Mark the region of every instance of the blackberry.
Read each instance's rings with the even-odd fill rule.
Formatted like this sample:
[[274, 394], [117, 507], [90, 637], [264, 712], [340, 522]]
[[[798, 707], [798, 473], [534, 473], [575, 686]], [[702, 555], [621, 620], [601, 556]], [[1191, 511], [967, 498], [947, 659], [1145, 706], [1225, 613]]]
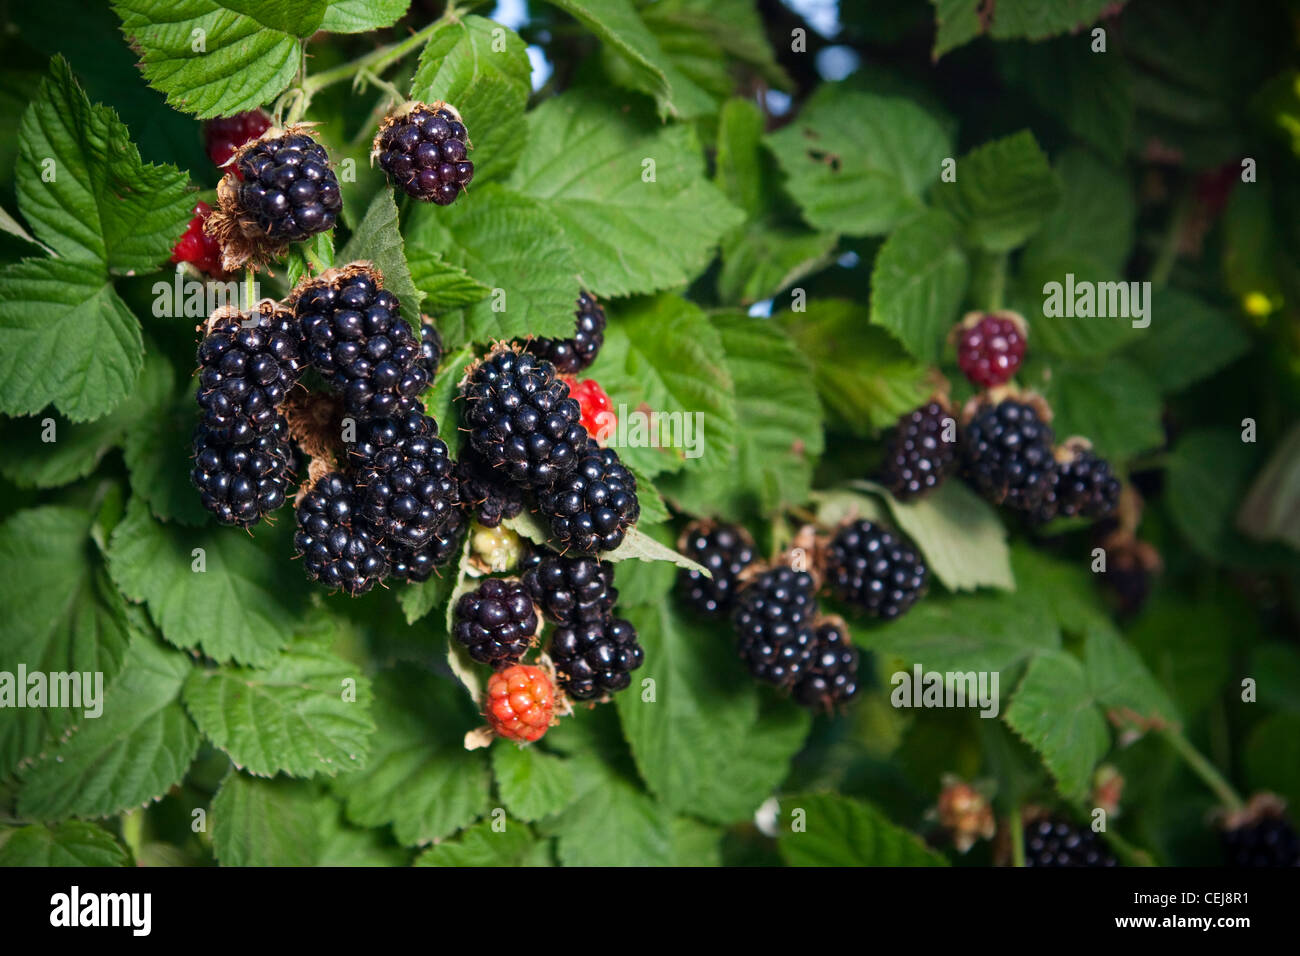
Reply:
[[1091, 829], [1077, 826], [1065, 820], [1048, 818], [1026, 823], [1023, 829], [1025, 865], [1035, 867], [1113, 867], [1119, 864], [1106, 845]]
[[259, 311], [257, 324], [244, 328], [245, 316], [233, 310], [218, 315], [212, 322], [198, 349], [197, 358], [200, 368], [197, 401], [202, 412], [200, 425], [216, 440], [233, 444], [242, 444], [256, 440], [278, 417], [277, 410], [301, 375], [304, 367], [303, 349], [298, 326], [288, 312], [268, 306]]
[[247, 223], [253, 223], [270, 242], [300, 242], [334, 227], [342, 204], [339, 184], [324, 148], [311, 137], [301, 132], [291, 132], [271, 139], [259, 141], [241, 149], [232, 165], [239, 183], [233, 187], [236, 200], [233, 213], [247, 235]]
[[420, 349], [420, 361], [427, 374], [429, 384], [432, 384], [436, 376], [444, 351], [442, 339], [435, 326], [428, 321], [421, 324]]
[[491, 353], [469, 373], [462, 394], [465, 401], [464, 424], [470, 431], [470, 442], [488, 466], [516, 484], [529, 489], [548, 488], [575, 468], [580, 452], [587, 447], [588, 437], [580, 422], [580, 407], [570, 396], [568, 386], [557, 377], [551, 362], [503, 346]]
[[962, 441], [965, 473], [978, 492], [990, 501], [1023, 511], [1031, 511], [1039, 506], [1051, 487], [1055, 465], [1052, 449], [1053, 433], [1032, 404], [1007, 398], [999, 403], [985, 405], [976, 412], [965, 429]]
[[602, 449], [593, 441], [589, 441], [574, 470], [538, 496], [538, 508], [549, 520], [552, 538], [565, 550], [571, 549], [588, 554], [616, 549], [623, 541], [628, 530], [636, 524], [640, 514], [635, 477], [622, 464], [616, 451], [610, 448]]
[[804, 674], [794, 686], [793, 697], [802, 705], [808, 708], [830, 710], [837, 704], [844, 703], [854, 697], [857, 691], [858, 651], [852, 646], [845, 624], [835, 619], [825, 619], [815, 627], [813, 655]]
[[474, 170], [473, 163], [467, 159], [468, 141], [467, 132], [457, 112], [444, 104], [428, 105], [416, 102], [406, 114], [386, 117], [375, 139], [372, 154], [391, 181], [413, 198], [442, 205], [450, 205], [472, 180]]
[[464, 449], [456, 471], [459, 487], [460, 501], [483, 527], [494, 528], [504, 520], [516, 516], [523, 508], [523, 491], [505, 479], [502, 473], [494, 472], [472, 448]]
[[614, 618], [603, 621], [595, 621], [559, 627], [554, 631], [550, 652], [560, 686], [572, 697], [579, 700], [588, 700], [625, 689], [631, 682], [631, 672], [642, 665], [644, 654], [633, 626], [625, 619]]
[[954, 468], [957, 460], [956, 442], [945, 441], [943, 434], [951, 417], [947, 410], [937, 402], [932, 402], [901, 417], [890, 438], [880, 476], [881, 483], [900, 501], [911, 500], [938, 486]]
[[571, 558], [560, 555], [547, 555], [533, 560], [523, 576], [523, 581], [534, 601], [541, 609], [546, 620], [561, 626], [573, 627], [583, 624], [602, 622], [609, 619], [619, 592], [613, 585], [613, 565], [590, 557]]
[[209, 430], [199, 427], [194, 442], [194, 465], [190, 477], [200, 493], [203, 507], [214, 515], [220, 524], [250, 527], [271, 512], [284, 505], [293, 461], [292, 449], [288, 443], [288, 425], [282, 417], [277, 417], [256, 439], [244, 444], [232, 444], [216, 439]]
[[464, 645], [474, 660], [495, 666], [517, 663], [523, 656], [537, 634], [539, 621], [536, 607], [522, 583], [513, 579], [488, 578], [476, 590], [462, 595], [456, 604], [453, 631], [455, 638]]
[[387, 573], [387, 556], [371, 526], [362, 513], [355, 488], [350, 480], [338, 472], [331, 472], [321, 477], [297, 505], [298, 530], [294, 541], [297, 554], [302, 557], [307, 577], [333, 588], [340, 588], [354, 596], [366, 592]]
[[808, 572], [781, 566], [763, 572], [743, 587], [737, 596], [733, 620], [738, 638], [738, 650], [755, 678], [785, 688], [793, 687], [806, 673], [813, 662], [816, 643], [814, 621], [819, 611], [815, 595], [816, 583]]
[[361, 438], [349, 449], [363, 512], [386, 543], [417, 549], [429, 543], [435, 534], [444, 528], [453, 514], [459, 514], [458, 483], [454, 474], [455, 465], [444, 442], [437, 437], [437, 424], [431, 417], [414, 411], [396, 417], [370, 420], [361, 425]]
[[876, 617], [894, 619], [906, 612], [927, 591], [928, 569], [918, 552], [888, 530], [864, 519], [840, 528], [828, 546], [826, 563], [829, 588], [837, 598]]
[[693, 523], [684, 530], [678, 550], [705, 568], [713, 575], [709, 578], [699, 572], [682, 569], [678, 574], [678, 590], [688, 605], [699, 613], [714, 617], [726, 614], [732, 609], [740, 573], [757, 559], [754, 542], [746, 530], [736, 525], [705, 523]]
[[1276, 815], [1266, 815], [1256, 820], [1223, 832], [1222, 839], [1227, 866], [1238, 868], [1293, 867], [1300, 866], [1300, 837], [1283, 817]]
[[574, 375], [590, 366], [594, 361], [603, 343], [607, 320], [603, 309], [592, 295], [582, 290], [577, 301], [575, 334], [573, 338], [559, 339], [533, 339], [524, 346], [526, 350], [550, 361], [561, 374]]
[[381, 287], [378, 275], [363, 267], [351, 266], [303, 286], [293, 297], [293, 310], [301, 323], [309, 357], [330, 385], [343, 395], [346, 413], [360, 419], [389, 417], [420, 409], [419, 397], [429, 383], [429, 375], [421, 361], [421, 347], [411, 327], [401, 318], [397, 297]]
[[1026, 352], [1026, 327], [1022, 318], [1014, 313], [1004, 311], [986, 314], [973, 313], [965, 319], [959, 328], [957, 352], [959, 366], [968, 379], [977, 386], [988, 388], [1002, 385], [1012, 378], [1022, 363]]
[[1031, 515], [1036, 522], [1045, 522], [1057, 517], [1082, 517], [1096, 519], [1109, 517], [1117, 508], [1121, 489], [1120, 482], [1113, 474], [1109, 463], [1095, 455], [1086, 444], [1071, 439], [1058, 453], [1047, 490], [1042, 501]]
[[417, 549], [400, 546], [389, 548], [390, 576], [398, 580], [421, 582], [428, 580], [437, 568], [445, 566], [459, 555], [468, 523], [463, 513], [455, 510], [441, 531], [434, 534], [426, 545]]

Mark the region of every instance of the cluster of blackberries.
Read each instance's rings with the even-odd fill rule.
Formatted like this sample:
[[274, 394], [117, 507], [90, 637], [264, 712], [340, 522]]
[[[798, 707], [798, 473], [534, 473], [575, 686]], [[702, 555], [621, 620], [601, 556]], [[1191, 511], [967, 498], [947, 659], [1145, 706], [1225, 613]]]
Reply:
[[469, 145], [466, 129], [457, 112], [450, 106], [440, 103], [429, 105], [417, 102], [384, 120], [374, 141], [372, 155], [392, 182], [413, 198], [442, 205], [450, 205], [473, 179], [474, 165], [466, 158]]
[[461, 479], [477, 508], [490, 520], [499, 520], [498, 514], [517, 511], [525, 495], [534, 494], [538, 509], [549, 524], [552, 541], [560, 551], [590, 554], [617, 549], [640, 516], [635, 477], [623, 465], [616, 450], [600, 447], [581, 422], [581, 408], [550, 361], [514, 346], [500, 345], [471, 370], [462, 387], [463, 423], [468, 431], [473, 456]]
[[304, 351], [301, 335], [290, 313], [266, 303], [249, 318], [233, 310], [215, 314], [198, 348], [199, 378], [197, 401], [202, 415], [194, 438], [194, 464], [191, 475], [204, 507], [223, 524], [250, 527], [286, 502], [288, 482], [294, 469], [294, 455], [289, 443], [288, 424], [278, 410], [304, 369]]

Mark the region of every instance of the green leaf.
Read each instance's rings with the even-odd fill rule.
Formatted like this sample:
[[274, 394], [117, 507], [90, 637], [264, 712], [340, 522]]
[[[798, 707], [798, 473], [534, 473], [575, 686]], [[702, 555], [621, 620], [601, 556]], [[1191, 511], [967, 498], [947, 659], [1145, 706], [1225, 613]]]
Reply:
[[1264, 467], [1255, 478], [1238, 514], [1237, 525], [1242, 531], [1257, 539], [1267, 541], [1278, 540], [1300, 551], [1300, 425], [1292, 427], [1279, 443]]
[[1020, 246], [1038, 230], [1060, 200], [1062, 190], [1059, 179], [1031, 133], [1024, 131], [1011, 136], [984, 144], [957, 161], [956, 183], [941, 183], [935, 194], [936, 205], [957, 219], [970, 243], [989, 252], [1005, 252]]
[[[1028, 319], [1030, 340], [1034, 348], [1071, 361], [1110, 356], [1144, 334], [1133, 326], [1135, 318], [1133, 287], [1123, 280], [1121, 273], [1082, 257], [1070, 257], [1050, 260], [1031, 258], [1026, 260], [1009, 292], [1010, 306]], [[1053, 314], [1048, 316], [1049, 303]]]
[[714, 317], [714, 324], [720, 333], [726, 364], [736, 392], [735, 453], [728, 457], [712, 454], [699, 469], [663, 481], [664, 494], [696, 513], [712, 513], [736, 519], [751, 505], [766, 513], [807, 500], [814, 466], [824, 449], [824, 433], [811, 364], [777, 324], [743, 315], [722, 314]]
[[[1240, 623], [1236, 608], [1208, 599], [1189, 601], [1182, 596], [1166, 597], [1156, 594], [1145, 604], [1142, 614], [1124, 636], [1140, 652], [1147, 666], [1175, 698], [1182, 713], [1195, 714], [1216, 699], [1233, 671], [1230, 661], [1230, 647]], [[1265, 692], [1282, 669], [1272, 660], [1268, 666], [1253, 661], [1247, 673], [1271, 676], [1260, 683], [1260, 700], [1268, 703]]]
[[80, 821], [70, 820], [51, 827], [32, 825], [13, 831], [0, 847], [0, 867], [110, 867], [131, 865], [130, 857], [113, 836], [98, 826]]
[[392, 824], [397, 841], [410, 847], [446, 836], [469, 824], [488, 810], [489, 778], [486, 753], [463, 749], [463, 734], [477, 722], [471, 705], [452, 682], [410, 669], [383, 672], [375, 678], [373, 717], [378, 728], [366, 768], [334, 779], [332, 789], [345, 800], [349, 820], [366, 827]]
[[22, 260], [0, 272], [0, 410], [9, 415], [33, 414], [52, 403], [72, 421], [86, 421], [104, 416], [120, 404], [134, 388], [144, 359], [140, 325], [113, 289], [99, 264], [58, 259]]
[[793, 123], [768, 136], [765, 141], [787, 175], [786, 187], [801, 208], [805, 219], [815, 228], [854, 235], [878, 235], [888, 232], [922, 208], [922, 195], [939, 174], [941, 162], [952, 153], [944, 128], [926, 111], [909, 100], [876, 96], [825, 84], [808, 100]]
[[479, 583], [478, 579], [470, 574], [471, 567], [469, 559], [473, 545], [472, 538], [468, 534], [460, 553], [454, 578], [455, 583], [446, 601], [444, 625], [444, 631], [447, 636], [445, 659], [448, 668], [467, 693], [471, 702], [476, 704], [484, 698], [485, 688], [481, 666], [471, 658], [466, 647], [463, 643], [452, 638], [455, 622], [455, 607], [461, 596], [475, 589]]
[[1147, 374], [1164, 393], [1176, 392], [1206, 378], [1237, 360], [1250, 349], [1251, 337], [1230, 315], [1198, 298], [1180, 290], [1166, 288], [1154, 291], [1151, 300], [1150, 326], [1134, 335], [1135, 341], [1125, 354], [1145, 370]]
[[956, 224], [940, 211], [927, 211], [897, 228], [885, 242], [876, 257], [871, 276], [871, 321], [890, 330], [914, 357], [928, 363], [936, 363], [943, 353], [946, 337], [957, 318], [958, 309], [965, 295], [969, 276], [969, 260], [960, 245]]
[[[831, 793], [791, 795], [781, 798], [782, 818], [778, 846], [782, 858], [790, 866], [946, 866], [944, 858], [930, 849], [914, 834], [894, 824], [871, 804]], [[801, 810], [804, 829], [794, 830], [790, 813]]]
[[1166, 472], [1166, 509], [1174, 524], [1198, 554], [1214, 563], [1231, 562], [1240, 556], [1243, 543], [1234, 526], [1235, 516], [1256, 463], [1255, 446], [1244, 443], [1238, 429], [1196, 429], [1183, 435], [1170, 454]]
[[448, 569], [440, 569], [442, 574], [436, 573], [424, 582], [410, 582], [398, 588], [398, 600], [408, 624], [413, 624], [424, 617], [435, 608], [444, 607], [448, 601], [456, 580], [455, 575]]
[[[229, 529], [214, 527], [190, 529], [165, 526], [153, 520], [141, 499], [131, 498], [125, 517], [113, 532], [109, 552], [110, 569], [119, 588], [130, 600], [147, 603], [166, 640], [180, 648], [199, 648], [212, 659], [258, 665], [269, 664], [286, 643], [295, 625], [301, 587], [285, 586], [288, 576], [283, 556], [257, 547], [247, 535], [229, 533]], [[194, 549], [202, 549], [205, 571], [196, 571]]]
[[726, 365], [721, 334], [695, 304], [670, 294], [653, 298], [637, 299], [615, 312], [611, 308], [605, 343], [589, 374], [604, 386], [619, 417], [619, 430], [608, 439], [625, 463], [652, 478], [665, 471], [704, 466], [711, 458], [730, 458], [736, 423], [734, 387]]
[[1265, 718], [1252, 729], [1245, 745], [1243, 759], [1246, 778], [1253, 791], [1263, 790], [1279, 794], [1291, 807], [1300, 802], [1300, 715], [1292, 713], [1278, 713]]
[[[190, 478], [190, 462], [193, 455], [193, 439], [197, 414], [194, 389], [188, 382], [186, 387], [173, 394], [162, 405], [139, 417], [125, 436], [123, 456], [130, 474], [132, 494], [148, 503], [150, 512], [159, 519], [194, 526], [206, 524], [210, 518]], [[151, 378], [151, 357], [147, 354], [139, 393]], [[134, 395], [123, 407], [133, 405]], [[168, 364], [166, 373], [171, 376], [171, 368]]]
[[428, 102], [441, 100], [455, 105], [474, 139], [475, 183], [480, 184], [507, 174], [524, 148], [528, 134], [523, 114], [531, 91], [531, 67], [524, 42], [516, 33], [491, 20], [470, 14], [443, 23], [434, 31], [423, 51], [411, 87], [411, 97]]
[[[614, 699], [639, 772], [655, 796], [675, 812], [688, 812], [722, 824], [747, 820], [787, 775], [791, 758], [800, 748], [811, 724], [806, 714], [789, 702], [764, 707], [759, 687], [749, 680], [737, 662], [731, 641], [714, 627], [677, 615], [671, 600], [652, 606], [619, 607], [634, 624], [645, 651], [645, 664], [634, 676], [634, 686]], [[654, 680], [654, 701], [644, 701], [636, 682]], [[730, 741], [726, 749], [715, 746], [718, 739]]]
[[583, 287], [598, 295], [619, 296], [671, 288], [689, 282], [709, 263], [721, 238], [742, 222], [742, 216], [705, 177], [704, 157], [689, 125], [656, 126], [642, 110], [611, 97], [581, 90], [548, 99], [529, 112], [530, 146], [513, 173], [511, 184], [519, 191], [543, 202], [559, 222], [581, 268]]
[[571, 803], [575, 795], [575, 786], [572, 771], [567, 761], [542, 751], [534, 746], [515, 746], [503, 740], [494, 744], [490, 751], [498, 795], [511, 816], [515, 819], [532, 822], [559, 812]]
[[342, 818], [342, 805], [315, 783], [284, 778], [260, 779], [233, 771], [226, 776], [211, 805], [212, 847], [219, 862], [225, 866], [390, 866], [405, 863], [406, 853], [385, 844], [380, 834], [351, 827]]
[[493, 830], [493, 821], [485, 820], [465, 830], [453, 840], [442, 842], [425, 850], [415, 861], [414, 866], [459, 867], [542, 867], [552, 866], [549, 841], [539, 840], [526, 825], [508, 824], [503, 831]]
[[[50, 409], [45, 416], [0, 421], [0, 443], [10, 450], [12, 458], [0, 463], [0, 474], [19, 487], [49, 488], [66, 484], [93, 472], [105, 454], [114, 447], [130, 440], [140, 430], [142, 421], [147, 426], [155, 420], [174, 387], [174, 375], [171, 364], [155, 353], [146, 354], [144, 369], [132, 394], [110, 414], [91, 423], [60, 422]], [[192, 397], [190, 419], [194, 416]]]
[[[4, 669], [14, 671], [23, 664], [29, 672], [102, 674], [106, 688], [123, 666], [130, 640], [122, 599], [112, 585], [90, 536], [92, 518], [87, 512], [64, 507], [48, 506], [17, 512], [0, 526], [0, 607], [5, 607]], [[21, 759], [37, 753], [43, 742], [85, 721], [84, 710], [49, 707], [0, 709], [0, 774], [12, 770]], [[16, 687], [17, 693], [27, 696], [27, 687]]]
[[983, 33], [985, 27], [980, 15], [980, 5], [972, 0], [930, 0], [935, 7], [936, 35], [933, 51], [933, 56], [936, 60], [951, 50], [961, 46]]
[[576, 267], [562, 226], [545, 205], [490, 183], [475, 192], [475, 201], [442, 208], [423, 205], [412, 212], [407, 225], [407, 239], [417, 257], [433, 253], [454, 267], [465, 270], [474, 281], [493, 291], [492, 297], [440, 318], [439, 328], [448, 346], [534, 336], [551, 337], [571, 335], [579, 282]]
[[987, 6], [980, 0], [931, 0], [936, 10], [937, 31], [933, 54], [936, 59], [988, 31], [995, 39], [1042, 39], [1094, 22], [1111, 4], [1106, 0], [1002, 0], [994, 7]]
[[864, 305], [840, 299], [817, 299], [809, 303], [806, 312], [785, 312], [778, 318], [813, 364], [813, 378], [823, 403], [839, 423], [860, 436], [895, 423], [899, 417], [920, 405], [933, 389], [927, 366], [910, 357], [888, 331], [869, 323]]
[[319, 29], [332, 33], [344, 34], [365, 33], [391, 26], [405, 15], [410, 5], [410, 0], [330, 0]]
[[1149, 671], [1137, 652], [1121, 638], [1108, 620], [1104, 626], [1093, 628], [1087, 636], [1084, 651], [1089, 690], [1100, 706], [1110, 714], [1113, 721], [1159, 727], [1175, 725], [1181, 722], [1177, 708]]
[[73, 76], [67, 61], [57, 55], [51, 62], [51, 72], [25, 114], [19, 133], [20, 154], [16, 172], [19, 207], [36, 234], [61, 257], [95, 262], [113, 273], [149, 272], [168, 259], [173, 245], [187, 227], [193, 206], [185, 174], [175, 168], [143, 163], [124, 125], [109, 107], [92, 106]]
[[[646, 7], [642, 13], [643, 19], [660, 40], [660, 45], [681, 69], [703, 86], [701, 78], [691, 67], [692, 54], [697, 61], [706, 57], [714, 59], [720, 51], [731, 59], [754, 68], [774, 87], [786, 90], [791, 89], [791, 80], [777, 62], [768, 40], [763, 20], [752, 0], [666, 0]], [[726, 97], [735, 85], [730, 71], [724, 69], [718, 72], [720, 81], [725, 77], [725, 84], [715, 91], [719, 97]]]
[[1112, 278], [1120, 278], [1125, 264], [1132, 252], [1137, 205], [1132, 182], [1124, 170], [1108, 163], [1086, 150], [1075, 147], [1062, 152], [1054, 167], [1063, 188], [1061, 201], [1045, 220], [1043, 228], [1024, 246], [1021, 268], [1031, 268], [1034, 263], [1084, 259]]
[[1005, 528], [994, 510], [960, 481], [949, 480], [919, 499], [909, 502], [899, 502], [877, 485], [871, 488], [885, 497], [898, 527], [919, 547], [934, 575], [950, 590], [956, 591], [990, 587], [1014, 590], [1015, 586]]
[[257, 0], [255, 16], [247, 4], [233, 0], [114, 0], [114, 8], [123, 23], [123, 32], [140, 55], [142, 71], [149, 84], [166, 95], [169, 105], [203, 119], [230, 115], [266, 104], [289, 86], [301, 64], [300, 38], [308, 37], [322, 26], [329, 0]]
[[404, 251], [402, 235], [399, 230], [397, 209], [391, 190], [381, 190], [371, 203], [364, 218], [338, 257], [339, 262], [370, 261], [383, 274], [383, 287], [398, 296], [403, 318], [418, 331], [420, 324], [421, 294], [414, 285]]
[[1076, 659], [1063, 652], [1040, 653], [1033, 659], [1004, 716], [1007, 722], [1018, 735], [1038, 751], [1064, 796], [1070, 799], [1082, 798], [1087, 792], [1093, 769], [1109, 747], [1110, 740], [1105, 721], [1090, 691], [1085, 670]]
[[71, 816], [104, 817], [157, 800], [182, 779], [198, 751], [201, 737], [179, 702], [180, 689], [191, 667], [187, 657], [142, 633], [133, 638], [123, 670], [111, 687], [106, 688], [101, 717], [83, 721], [72, 734], [40, 755], [20, 776], [19, 814], [33, 819], [48, 820]]
[[240, 768], [259, 776], [274, 776], [278, 771], [292, 776], [333, 775], [363, 766], [375, 726], [369, 716], [371, 683], [352, 665], [329, 652], [306, 645], [293, 646], [262, 669], [227, 667], [194, 670], [185, 683], [184, 704], [200, 730]]
[[541, 823], [542, 833], [558, 837], [557, 854], [562, 865], [611, 867], [672, 865], [674, 861], [670, 816], [665, 805], [653, 800], [599, 758], [585, 753], [571, 760], [575, 774], [577, 797], [564, 812]]
[[805, 277], [819, 270], [831, 261], [839, 237], [833, 233], [815, 232], [801, 228], [781, 227], [762, 221], [749, 224], [722, 242], [723, 267], [718, 276], [718, 295], [723, 302], [746, 305], [775, 296]]
[[702, 571], [702, 566], [658, 541], [634, 527], [627, 534], [623, 543], [615, 550], [601, 554], [601, 560], [615, 563], [634, 559], [646, 562], [667, 562], [684, 569]]
[[291, 246], [287, 255], [286, 284], [291, 290], [304, 278], [318, 276], [335, 265], [334, 234], [332, 230], [318, 234], [306, 242], [295, 243]]
[[1163, 407], [1158, 390], [1143, 368], [1127, 358], [1111, 357], [1103, 362], [1055, 363], [1051, 378], [1045, 385], [1044, 394], [1055, 413], [1052, 425], [1059, 440], [1078, 435], [1090, 439], [1099, 455], [1123, 462], [1141, 452], [1163, 445], [1164, 432], [1161, 420]]
[[448, 264], [438, 252], [421, 247], [412, 247], [408, 253], [408, 262], [414, 285], [423, 297], [422, 307], [435, 314], [472, 305], [485, 297], [491, 292], [490, 288], [473, 278], [462, 268]]

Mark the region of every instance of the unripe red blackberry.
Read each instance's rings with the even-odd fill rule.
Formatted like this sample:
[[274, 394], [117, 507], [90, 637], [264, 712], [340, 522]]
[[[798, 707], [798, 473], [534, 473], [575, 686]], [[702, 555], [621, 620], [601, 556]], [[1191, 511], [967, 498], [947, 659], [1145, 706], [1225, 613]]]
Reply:
[[398, 298], [383, 288], [378, 273], [359, 263], [328, 272], [298, 288], [291, 299], [294, 313], [300, 322], [311, 361], [335, 390], [342, 394], [346, 413], [358, 419], [390, 417], [422, 409], [419, 398], [430, 382], [421, 358], [421, 347], [410, 325], [401, 317]]
[[962, 439], [964, 473], [975, 489], [989, 501], [1023, 511], [1031, 511], [1039, 506], [1051, 487], [1056, 466], [1053, 454], [1053, 432], [1034, 403], [1008, 398], [1001, 401], [980, 406], [964, 429]]
[[732, 609], [740, 573], [757, 560], [757, 553], [752, 537], [741, 526], [706, 522], [694, 522], [685, 529], [679, 542], [679, 551], [711, 572], [711, 578], [699, 572], [683, 569], [678, 572], [677, 589], [688, 605], [701, 614], [714, 617], [729, 614]]
[[259, 140], [240, 149], [232, 163], [233, 174], [238, 181], [221, 190], [233, 198], [233, 205], [223, 197], [222, 209], [238, 220], [242, 233], [274, 243], [300, 242], [335, 227], [342, 204], [339, 184], [325, 149], [310, 136], [300, 131], [291, 131], [269, 139]]
[[763, 572], [744, 585], [738, 594], [733, 620], [737, 635], [739, 653], [755, 678], [783, 688], [791, 688], [804, 677], [813, 661], [816, 644], [815, 620], [819, 614], [814, 578], [807, 572], [780, 566]]
[[456, 604], [453, 636], [465, 646], [474, 660], [497, 667], [518, 662], [535, 639], [539, 624], [537, 610], [527, 590], [521, 582], [512, 579], [488, 578], [476, 590], [462, 595]]
[[845, 703], [856, 695], [859, 654], [849, 638], [847, 627], [841, 619], [831, 617], [822, 619], [815, 625], [813, 653], [803, 674], [793, 688], [793, 697], [802, 705], [810, 709], [831, 711], [837, 704]]
[[552, 537], [562, 550], [572, 549], [585, 554], [614, 550], [622, 543], [627, 533], [636, 523], [640, 514], [635, 477], [622, 464], [616, 451], [611, 448], [602, 449], [593, 441], [589, 440], [575, 468], [545, 491], [539, 492], [537, 499], [539, 510], [548, 519]]
[[560, 686], [572, 697], [579, 700], [588, 700], [625, 689], [631, 683], [631, 672], [643, 664], [644, 653], [632, 624], [622, 618], [609, 619], [556, 628], [551, 641], [550, 652]]
[[426, 581], [438, 568], [448, 565], [460, 554], [469, 521], [461, 512], [455, 511], [440, 532], [435, 533], [426, 545], [416, 549], [400, 546], [389, 548], [390, 576], [395, 579], [416, 582]]
[[964, 320], [958, 330], [958, 364], [965, 375], [973, 384], [985, 388], [1000, 386], [1010, 380], [1023, 362], [1026, 349], [1026, 326], [1023, 319], [1015, 313], [1003, 311], [983, 314], [973, 313]]
[[271, 118], [260, 109], [241, 113], [228, 117], [218, 117], [207, 121], [204, 125], [205, 147], [212, 162], [218, 167], [223, 167], [240, 147], [262, 135], [271, 125]]
[[900, 417], [887, 443], [880, 481], [899, 501], [907, 501], [918, 497], [939, 485], [956, 467], [958, 461], [956, 441], [945, 441], [945, 432], [951, 429], [955, 434], [955, 423], [948, 411], [938, 402], [930, 403]]
[[[255, 319], [232, 309], [215, 314], [196, 353], [200, 369], [197, 401], [202, 413], [200, 424], [218, 441], [235, 444], [253, 441], [279, 417], [277, 410], [301, 375], [305, 365], [300, 329], [291, 314], [268, 304], [259, 309]], [[256, 322], [246, 328], [245, 322]]]
[[1098, 835], [1090, 829], [1062, 819], [1047, 818], [1025, 823], [1023, 830], [1025, 865], [1033, 867], [1114, 867], [1119, 863]]
[[470, 147], [466, 129], [456, 109], [444, 103], [427, 104], [416, 102], [408, 105], [402, 110], [385, 118], [374, 141], [372, 156], [393, 183], [415, 199], [449, 206], [473, 179], [474, 164], [466, 158]]
[[277, 416], [254, 440], [241, 444], [231, 444], [218, 439], [206, 428], [199, 426], [194, 441], [194, 464], [190, 478], [201, 495], [202, 504], [221, 524], [249, 527], [271, 512], [284, 505], [293, 466], [293, 453], [288, 441], [288, 428], [284, 418]]
[[534, 339], [525, 344], [525, 349], [552, 362], [558, 372], [568, 375], [575, 375], [593, 363], [603, 343], [607, 319], [603, 309], [591, 294], [582, 289], [577, 302], [575, 335], [571, 338], [555, 339]]
[[599, 440], [602, 434], [608, 436], [617, 425], [617, 418], [613, 410], [612, 401], [601, 385], [593, 379], [579, 380], [563, 375], [570, 387], [570, 394], [579, 404], [581, 415], [581, 423], [593, 440]]
[[173, 264], [188, 262], [200, 271], [210, 276], [219, 277], [225, 274], [221, 264], [221, 250], [219, 242], [205, 231], [204, 225], [212, 212], [211, 208], [206, 202], [198, 201], [195, 206], [193, 217], [182, 235], [173, 248], [170, 260]]
[[618, 590], [613, 586], [614, 574], [612, 565], [592, 557], [569, 557], [553, 554], [535, 556], [529, 563], [522, 579], [535, 603], [540, 607], [546, 620], [558, 625], [572, 627], [582, 624], [602, 622], [609, 618], [617, 600]]
[[487, 466], [523, 488], [545, 489], [573, 471], [589, 439], [579, 420], [580, 408], [550, 362], [501, 345], [470, 370], [461, 392], [465, 404], [463, 423], [470, 431], [470, 441]]
[[472, 447], [463, 448], [456, 472], [459, 483], [460, 501], [485, 528], [496, 528], [502, 521], [516, 516], [523, 508], [523, 491], [505, 478], [503, 471], [493, 471]]
[[359, 439], [348, 450], [364, 513], [385, 544], [418, 549], [428, 544], [459, 511], [458, 483], [454, 474], [455, 465], [444, 442], [437, 437], [437, 424], [432, 418], [416, 410], [391, 418], [375, 419], [362, 423]]
[[541, 738], [550, 726], [554, 709], [554, 690], [551, 680], [541, 668], [525, 665], [514, 665], [494, 674], [489, 678], [484, 701], [485, 715], [491, 727], [499, 736], [521, 743], [531, 743]]
[[926, 592], [929, 572], [922, 558], [915, 549], [888, 530], [869, 521], [860, 520], [842, 527], [831, 540], [826, 553], [827, 586], [838, 599], [876, 617], [894, 619], [907, 611]]
[[1052, 470], [1049, 484], [1042, 501], [1032, 513], [1032, 518], [1037, 522], [1045, 522], [1057, 517], [1083, 517], [1093, 519], [1109, 517], [1118, 506], [1121, 488], [1119, 480], [1113, 475], [1109, 462], [1095, 455], [1085, 440], [1073, 438], [1055, 451], [1056, 466]]
[[354, 596], [367, 591], [387, 573], [387, 555], [373, 529], [362, 513], [356, 490], [351, 480], [336, 471], [322, 476], [299, 501], [296, 515], [299, 528], [295, 536], [295, 547], [308, 577], [329, 587], [341, 589]]

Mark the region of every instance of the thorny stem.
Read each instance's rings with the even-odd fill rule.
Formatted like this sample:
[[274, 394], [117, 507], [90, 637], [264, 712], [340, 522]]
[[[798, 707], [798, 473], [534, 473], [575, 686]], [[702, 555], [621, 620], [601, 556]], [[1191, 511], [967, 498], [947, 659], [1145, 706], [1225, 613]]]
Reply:
[[1217, 797], [1228, 810], [1235, 811], [1244, 808], [1244, 802], [1220, 772], [1201, 754], [1197, 751], [1180, 731], [1167, 729], [1161, 732], [1174, 749]]

